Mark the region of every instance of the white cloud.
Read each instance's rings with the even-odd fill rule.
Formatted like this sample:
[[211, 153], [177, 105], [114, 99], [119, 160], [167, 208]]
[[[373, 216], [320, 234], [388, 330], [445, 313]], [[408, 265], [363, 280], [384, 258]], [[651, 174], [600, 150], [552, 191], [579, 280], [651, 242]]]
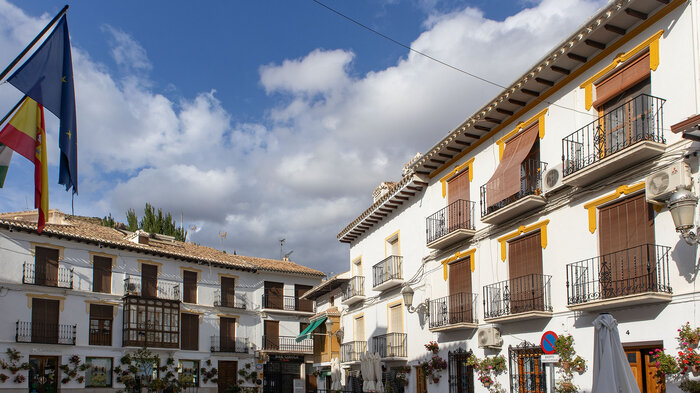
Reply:
[[118, 65], [128, 71], [147, 71], [151, 70], [152, 66], [145, 49], [127, 33], [120, 29], [107, 25], [103, 25], [102, 30], [110, 34], [112, 47], [111, 51], [113, 58]]
[[346, 86], [350, 83], [350, 79], [346, 71], [354, 56], [352, 52], [340, 50], [324, 51], [317, 48], [302, 59], [286, 60], [279, 66], [271, 64], [260, 67], [261, 82], [268, 93], [277, 92], [304, 93], [326, 93]]

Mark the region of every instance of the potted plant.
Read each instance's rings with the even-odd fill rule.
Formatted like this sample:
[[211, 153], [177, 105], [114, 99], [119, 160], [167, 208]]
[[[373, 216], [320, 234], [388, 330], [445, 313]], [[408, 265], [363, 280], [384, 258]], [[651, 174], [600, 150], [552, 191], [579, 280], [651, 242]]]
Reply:
[[696, 348], [700, 339], [700, 327], [692, 328], [690, 327], [690, 323], [686, 321], [686, 324], [682, 325], [678, 330], [678, 335], [677, 339], [682, 349], [684, 347]]
[[437, 342], [435, 341], [430, 341], [429, 343], [424, 345], [426, 349], [434, 354], [438, 354], [439, 350], [439, 347]]

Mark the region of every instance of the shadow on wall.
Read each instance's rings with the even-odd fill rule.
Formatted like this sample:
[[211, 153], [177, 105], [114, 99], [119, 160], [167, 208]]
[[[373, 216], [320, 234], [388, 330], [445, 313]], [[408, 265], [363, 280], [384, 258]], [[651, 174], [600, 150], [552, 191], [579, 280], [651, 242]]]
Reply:
[[[642, 307], [622, 308], [606, 311], [616, 319], [618, 323], [625, 323], [632, 322], [647, 321], [656, 319], [668, 304], [662, 303], [657, 304], [650, 304]], [[593, 322], [602, 312], [581, 312], [579, 311], [575, 313], [575, 317], [574, 327], [578, 329], [583, 328], [593, 328]]]
[[697, 246], [688, 245], [679, 235], [679, 238], [671, 253], [672, 260], [676, 263], [679, 273], [688, 283], [692, 283], [696, 279], [699, 269], [697, 250]]

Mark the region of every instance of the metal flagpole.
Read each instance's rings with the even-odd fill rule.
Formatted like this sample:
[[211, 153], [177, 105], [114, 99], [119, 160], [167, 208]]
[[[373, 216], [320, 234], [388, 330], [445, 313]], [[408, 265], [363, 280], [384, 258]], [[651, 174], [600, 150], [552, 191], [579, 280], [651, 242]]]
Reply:
[[18, 102], [2, 119], [0, 122], [0, 125], [4, 124], [7, 119], [15, 112], [20, 105], [24, 102], [27, 97], [25, 94]]
[[5, 77], [29, 51], [50, 28], [59, 20], [61, 16], [67, 12], [69, 5], [65, 5], [63, 9], [59, 12], [29, 44], [5, 69], [0, 75], [0, 81], [2, 81]]

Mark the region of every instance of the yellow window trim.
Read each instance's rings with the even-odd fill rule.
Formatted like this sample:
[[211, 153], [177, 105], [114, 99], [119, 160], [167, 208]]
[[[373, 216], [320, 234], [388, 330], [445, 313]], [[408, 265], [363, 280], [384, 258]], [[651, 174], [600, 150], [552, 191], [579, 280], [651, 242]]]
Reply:
[[142, 265], [145, 264], [153, 265], [157, 266], [157, 274], [160, 275], [162, 274], [162, 267], [163, 263], [161, 262], [157, 262], [149, 260], [143, 260], [139, 259], [138, 261], [137, 259], [138, 265], [138, 271], [142, 273]]
[[549, 108], [546, 108], [541, 111], [526, 121], [522, 121], [517, 124], [516, 128], [511, 131], [496, 141], [499, 148], [499, 161], [501, 161], [504, 150], [505, 144], [519, 132], [528, 127], [536, 122], [539, 122], [538, 126], [539, 130], [539, 138], [543, 140], [545, 133], [545, 116]]
[[546, 249], [547, 243], [547, 226], [550, 221], [551, 220], [547, 219], [540, 222], [527, 226], [520, 226], [517, 230], [513, 232], [498, 238], [498, 242], [500, 243], [501, 253], [501, 259], [504, 263], [506, 259], [506, 247], [507, 241], [523, 234], [531, 232], [539, 229], [541, 232], [541, 243], [542, 249]]
[[227, 314], [215, 314], [220, 318], [216, 320], [217, 325], [220, 325], [220, 319], [222, 318], [226, 318], [235, 319], [235, 321], [234, 323], [237, 328], [239, 325], [239, 320], [240, 316], [239, 315]]
[[[356, 272], [355, 270], [357, 270], [362, 274], [362, 254], [351, 261], [351, 274], [354, 276]], [[355, 266], [359, 267], [356, 269]]]
[[30, 242], [30, 251], [32, 256], [36, 256], [36, 247], [39, 247], [51, 249], [55, 249], [59, 251], [59, 261], [63, 261], [64, 259], [64, 252], [65, 248], [64, 247], [48, 243], [44, 243]]
[[612, 193], [599, 198], [584, 205], [583, 207], [588, 210], [589, 231], [593, 234], [596, 231], [597, 225], [596, 219], [597, 215], [597, 207], [603, 204], [613, 201], [623, 195], [628, 195], [637, 191], [644, 190], [645, 188], [645, 182], [643, 181], [633, 185], [624, 185], [620, 186]]
[[59, 310], [62, 311], [64, 310], [64, 305], [66, 297], [50, 295], [48, 294], [26, 294], [28, 303], [27, 302], [27, 306], [30, 310], [32, 307], [32, 299], [34, 298], [41, 299], [58, 300], [59, 302]]
[[659, 40], [665, 31], [662, 29], [632, 49], [627, 52], [622, 52], [616, 55], [615, 59], [608, 65], [580, 85], [580, 88], [585, 89], [585, 106], [586, 110], [591, 110], [593, 99], [592, 97], [593, 83], [614, 69], [620, 64], [625, 62], [637, 54], [646, 49], [649, 48], [650, 70], [655, 71], [659, 64]]
[[[234, 286], [237, 286], [238, 284], [239, 276], [235, 275], [228, 274], [224, 273], [217, 273], [218, 277], [218, 282], [220, 286], [221, 284], [221, 278], [223, 277], [230, 278], [234, 279]], [[191, 269], [187, 269], [185, 270], [189, 270]], [[199, 276], [198, 274], [198, 278], [199, 280]]]
[[385, 250], [385, 257], [388, 257], [387, 252], [387, 246], [391, 240], [395, 238], [398, 243], [399, 253], [400, 256], [401, 254], [400, 231], [401, 230], [398, 230], [393, 233], [387, 237], [386, 236], [384, 244]]
[[455, 167], [453, 170], [440, 179], [440, 181], [442, 184], [442, 197], [445, 198], [446, 196], [446, 184], [449, 179], [455, 175], [460, 174], [466, 167], [469, 174], [469, 181], [471, 182], [473, 179], [473, 164], [475, 157], [472, 157], [471, 159], [464, 163]]
[[474, 259], [476, 248], [471, 249], [464, 252], [457, 252], [451, 257], [447, 258], [441, 262], [443, 266], [443, 276], [445, 282], [448, 278], [448, 264], [468, 257], [470, 258], [471, 272], [475, 272], [475, 263]]
[[397, 332], [401, 333], [405, 333], [404, 326], [403, 301], [403, 300], [401, 299], [387, 304], [387, 331], [390, 327], [390, 323], [391, 315], [390, 311], [393, 307], [397, 307], [398, 306], [401, 312], [401, 329]]
[[85, 300], [86, 306], [86, 312], [89, 316], [90, 304], [107, 305], [114, 306], [113, 312], [113, 316], [117, 317], [119, 303], [117, 302], [106, 301], [96, 300]]
[[109, 254], [100, 252], [94, 252], [90, 251], [89, 254], [89, 263], [90, 265], [94, 265], [94, 257], [97, 256], [102, 257], [111, 258], [112, 262], [112, 269], [116, 268], [116, 264], [118, 256], [113, 254]]
[[195, 272], [197, 275], [197, 280], [199, 281], [201, 276], [202, 270], [200, 269], [193, 268], [180, 266], [179, 268], [180, 272], [180, 276], [183, 280], [184, 278], [184, 272], [186, 271]]

